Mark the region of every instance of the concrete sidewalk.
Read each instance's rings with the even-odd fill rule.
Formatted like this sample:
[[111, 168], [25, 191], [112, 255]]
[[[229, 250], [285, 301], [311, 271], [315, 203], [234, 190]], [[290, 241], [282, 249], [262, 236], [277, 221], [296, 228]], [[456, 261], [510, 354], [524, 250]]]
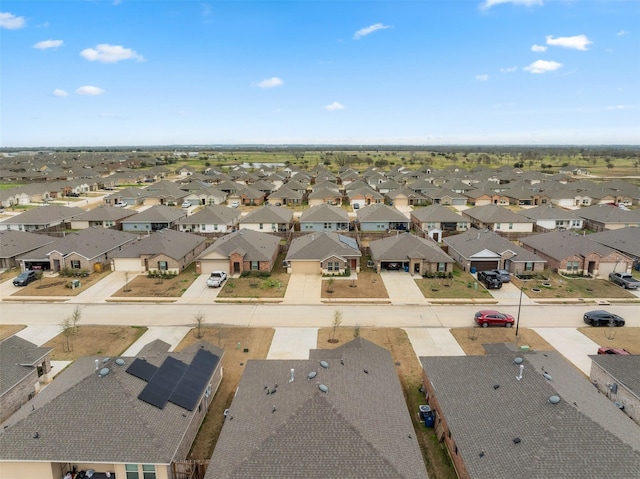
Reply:
[[576, 328], [532, 328], [537, 333], [559, 352], [568, 360], [589, 377], [591, 366], [591, 360], [587, 356], [597, 354], [599, 345], [583, 334], [579, 332]]
[[136, 356], [144, 346], [153, 341], [159, 339], [171, 345], [169, 351], [173, 351], [175, 348], [189, 332], [193, 328], [189, 327], [177, 327], [149, 327], [147, 331], [121, 355], [124, 356]]
[[273, 337], [269, 351], [267, 355], [267, 359], [309, 359], [309, 349], [317, 349], [317, 340], [318, 328], [275, 328], [275, 333]]
[[421, 356], [464, 356], [466, 355], [456, 340], [450, 332], [450, 328], [403, 328], [407, 335], [418, 358]]

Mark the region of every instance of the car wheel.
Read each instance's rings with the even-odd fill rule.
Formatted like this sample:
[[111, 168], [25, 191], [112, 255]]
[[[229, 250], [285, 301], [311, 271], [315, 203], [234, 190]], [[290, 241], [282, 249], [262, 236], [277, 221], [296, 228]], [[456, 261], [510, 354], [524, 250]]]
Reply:
[[483, 328], [487, 328], [488, 327], [488, 323], [487, 322], [483, 322], [482, 325]]
[[598, 321], [593, 320], [592, 323], [592, 324], [594, 327], [598, 327], [600, 326], [600, 322]]
[[514, 325], [511, 323], [507, 323], [506, 322], [505, 327], [510, 328]]

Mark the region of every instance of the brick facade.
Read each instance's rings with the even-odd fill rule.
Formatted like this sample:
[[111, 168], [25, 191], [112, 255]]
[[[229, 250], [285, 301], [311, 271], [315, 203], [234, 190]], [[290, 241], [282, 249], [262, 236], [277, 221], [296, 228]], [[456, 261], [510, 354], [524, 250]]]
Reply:
[[[599, 391], [612, 401], [624, 406], [623, 412], [629, 416], [633, 421], [640, 425], [640, 397], [632, 391], [626, 386], [604, 370], [601, 366], [594, 362], [592, 362], [590, 377], [591, 382], [596, 386]], [[617, 384], [614, 389], [613, 384]]]

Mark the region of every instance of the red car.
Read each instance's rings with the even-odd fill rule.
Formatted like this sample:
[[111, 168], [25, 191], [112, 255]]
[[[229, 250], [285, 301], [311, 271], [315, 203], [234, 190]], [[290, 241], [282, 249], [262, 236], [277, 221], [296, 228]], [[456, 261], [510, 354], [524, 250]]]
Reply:
[[474, 317], [475, 322], [483, 327], [494, 326], [504, 326], [508, 328], [513, 327], [515, 320], [511, 315], [493, 310], [483, 310], [477, 312]]
[[622, 348], [604, 347], [600, 347], [597, 352], [597, 354], [603, 354], [624, 355], [630, 355], [630, 354], [627, 350]]

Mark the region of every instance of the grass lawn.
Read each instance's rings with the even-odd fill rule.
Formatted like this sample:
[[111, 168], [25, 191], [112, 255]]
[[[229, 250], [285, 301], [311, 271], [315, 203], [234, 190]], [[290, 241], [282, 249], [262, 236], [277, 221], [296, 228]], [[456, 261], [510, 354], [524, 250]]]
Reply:
[[[210, 459], [224, 421], [223, 411], [229, 408], [243, 372], [246, 361], [250, 359], [265, 359], [272, 341], [274, 330], [270, 328], [243, 328], [206, 326], [202, 329], [203, 335], [202, 339], [225, 350], [222, 360], [222, 365], [224, 369], [223, 378], [210, 406], [209, 410], [199, 430], [187, 459], [202, 460]], [[180, 351], [198, 340], [195, 328], [181, 342], [175, 350]], [[245, 347], [249, 352], [244, 352]]]
[[[556, 273], [549, 271], [545, 271], [544, 274], [545, 279], [534, 279], [525, 282], [524, 290], [525, 294], [533, 300], [540, 298], [617, 298], [632, 299], [636, 297], [633, 294], [618, 286], [604, 279], [570, 278], [564, 277]], [[522, 285], [522, 281], [512, 275], [512, 281], [518, 288]], [[533, 287], [540, 291], [532, 291]]]
[[62, 333], [52, 339], [41, 347], [55, 348], [51, 354], [51, 360], [61, 360], [72, 361], [85, 356], [119, 356], [129, 348], [147, 329], [146, 327], [106, 326], [95, 326], [79, 324], [75, 333], [71, 334], [68, 338]]
[[[330, 278], [323, 278], [321, 296], [323, 298], [388, 298], [389, 296], [380, 275], [370, 268], [365, 267], [361, 271], [357, 273], [357, 279], [353, 280], [348, 278], [336, 277], [330, 285]], [[365, 265], [367, 258], [363, 258]], [[334, 291], [330, 294], [328, 290]]]
[[487, 291], [481, 283], [477, 282], [473, 276], [467, 272], [462, 272], [455, 266], [452, 279], [446, 278], [442, 279], [438, 278], [426, 278], [416, 279], [415, 281], [425, 298], [466, 298], [491, 299], [492, 295]]
[[[98, 273], [94, 272], [85, 277], [64, 277], [60, 276], [48, 277], [46, 272], [40, 280], [39, 279], [26, 286], [18, 288], [11, 296], [76, 296], [98, 282], [111, 273], [110, 269]], [[74, 289], [66, 286], [76, 279], [80, 281], [81, 286]]]
[[131, 280], [122, 288], [112, 295], [112, 297], [180, 297], [195, 280], [198, 276], [195, 272], [195, 263], [193, 263], [176, 276], [169, 279], [151, 278], [145, 275], [141, 275], [137, 276]]
[[577, 328], [580, 332], [588, 337], [600, 346], [619, 348], [624, 348], [632, 354], [640, 354], [640, 328], [636, 327], [617, 327], [612, 328], [606, 327], [588, 327]]
[[471, 327], [467, 328], [452, 328], [451, 333], [467, 355], [486, 355], [483, 344], [513, 344], [519, 347], [525, 345], [529, 346], [531, 350], [540, 351], [548, 351], [553, 350], [552, 346], [534, 331], [530, 329], [523, 328], [519, 328], [518, 337], [515, 336], [515, 328], [496, 327], [490, 328]]
[[279, 254], [277, 258], [271, 273], [269, 277], [262, 277], [256, 272], [251, 272], [246, 276], [235, 278], [229, 278], [218, 295], [219, 298], [283, 298], [290, 278], [282, 264], [285, 256], [284, 254]]

